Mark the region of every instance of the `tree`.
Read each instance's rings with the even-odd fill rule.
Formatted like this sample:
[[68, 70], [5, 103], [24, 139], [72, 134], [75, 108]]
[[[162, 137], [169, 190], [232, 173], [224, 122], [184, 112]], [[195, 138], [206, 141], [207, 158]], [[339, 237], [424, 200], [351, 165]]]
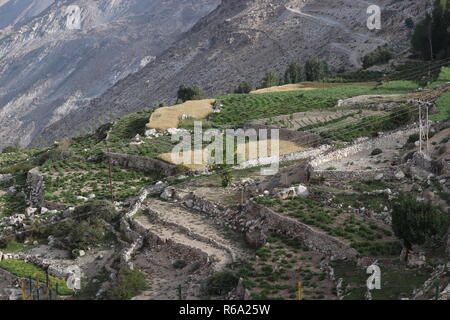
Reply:
[[188, 87], [190, 86], [181, 85], [178, 90], [177, 95], [178, 100], [185, 102], [191, 100], [199, 100], [203, 98], [204, 94], [201, 88], [200, 88], [196, 86]]
[[280, 81], [277, 75], [274, 71], [270, 70], [268, 71], [267, 71], [263, 79], [260, 87], [263, 88], [267, 88], [277, 86], [279, 85]]
[[425, 18], [420, 22], [416, 26], [411, 42], [413, 50], [417, 55], [426, 60], [432, 60], [436, 58], [442, 59], [450, 56], [450, 0], [443, 0], [439, 1], [437, 0], [432, 15], [427, 14]]
[[246, 94], [250, 93], [252, 89], [252, 85], [248, 82], [246, 81], [242, 81], [239, 85], [234, 91], [234, 93], [239, 94]]
[[400, 197], [393, 207], [392, 218], [392, 225], [395, 235], [404, 241], [404, 245], [409, 252], [413, 244], [420, 245], [427, 244], [435, 240], [440, 239], [447, 233], [450, 223], [450, 219], [449, 212], [445, 213], [439, 208], [433, 205], [429, 202], [417, 202], [413, 195], [405, 194], [401, 194]]
[[292, 84], [299, 83], [305, 80], [304, 71], [300, 63], [296, 62], [292, 62], [288, 67], [285, 73], [284, 78], [284, 83], [287, 84]]
[[306, 61], [305, 66], [305, 72], [306, 80], [309, 81], [317, 81], [325, 78], [328, 72], [328, 66], [327, 62], [324, 61], [317, 58], [311, 58]]

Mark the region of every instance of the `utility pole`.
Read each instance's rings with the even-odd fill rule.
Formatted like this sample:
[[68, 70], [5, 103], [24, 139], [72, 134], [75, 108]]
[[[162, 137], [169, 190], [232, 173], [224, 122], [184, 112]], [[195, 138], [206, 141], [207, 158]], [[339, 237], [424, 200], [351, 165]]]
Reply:
[[419, 104], [419, 152], [422, 153], [422, 142], [423, 134], [422, 117], [421, 107]]

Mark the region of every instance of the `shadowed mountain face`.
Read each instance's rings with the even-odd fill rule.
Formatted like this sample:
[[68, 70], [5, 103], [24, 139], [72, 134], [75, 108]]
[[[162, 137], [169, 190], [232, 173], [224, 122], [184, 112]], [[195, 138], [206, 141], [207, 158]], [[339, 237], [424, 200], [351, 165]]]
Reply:
[[[380, 47], [386, 47], [396, 53], [402, 53], [410, 47], [411, 30], [406, 27], [405, 20], [411, 18], [417, 23], [431, 7], [432, 0], [375, 0], [371, 1], [353, 0], [223, 0], [219, 7], [201, 20], [175, 44], [140, 71], [122, 80], [100, 97], [92, 101], [86, 109], [72, 113], [63, 121], [58, 122], [46, 129], [38, 142], [48, 143], [65, 136], [69, 136], [95, 129], [100, 124], [121, 115], [139, 110], [146, 107], [154, 107], [161, 103], [174, 103], [177, 89], [180, 84], [195, 85], [201, 86], [209, 96], [223, 93], [235, 87], [242, 80], [247, 80], [257, 84], [269, 68], [282, 73], [292, 60], [304, 61], [310, 57], [318, 57], [328, 61], [332, 70], [355, 70], [361, 67], [361, 60], [364, 55]], [[367, 23], [369, 17], [368, 8], [372, 3], [381, 7], [381, 30], [369, 30]]]
[[[221, 0], [19, 0], [0, 0], [0, 148], [17, 143], [26, 146], [39, 137], [43, 130], [72, 113], [84, 113], [90, 99], [97, 97], [129, 74], [139, 71], [174, 43], [200, 19], [216, 8]], [[64, 126], [70, 126], [70, 132], [76, 132], [79, 124], [64, 120]]]

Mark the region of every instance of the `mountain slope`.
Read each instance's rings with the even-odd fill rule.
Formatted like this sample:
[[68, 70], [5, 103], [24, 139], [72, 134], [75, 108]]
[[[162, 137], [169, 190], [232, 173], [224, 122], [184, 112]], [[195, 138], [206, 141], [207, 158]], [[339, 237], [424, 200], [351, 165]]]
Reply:
[[63, 136], [91, 130], [99, 124], [117, 116], [144, 108], [157, 106], [160, 102], [173, 103], [177, 87], [181, 84], [194, 84], [203, 87], [208, 94], [212, 95], [222, 93], [234, 87], [241, 80], [249, 80], [256, 84], [269, 67], [280, 72], [294, 59], [304, 60], [309, 57], [317, 56], [328, 61], [334, 70], [341, 68], [352, 70], [361, 67], [361, 57], [381, 46], [388, 46], [393, 52], [402, 52], [409, 48], [410, 31], [405, 25], [405, 20], [411, 16], [415, 22], [422, 18], [431, 0], [398, 1], [382, 0], [372, 1], [382, 7], [382, 30], [369, 31], [367, 27], [367, 8], [371, 3], [365, 1], [343, 0], [311, 0], [302, 2], [289, 0], [223, 0], [219, 7], [200, 21], [177, 43], [138, 73], [132, 74], [90, 104], [86, 112], [72, 114], [65, 119], [69, 125], [62, 121], [48, 128], [43, 134], [41, 142], [48, 143]]
[[[72, 112], [79, 112], [91, 99], [100, 95], [117, 82], [130, 74], [138, 71], [166, 49], [201, 18], [216, 8], [220, 0], [101, 0], [97, 1], [79, 0], [0, 0], [0, 149], [5, 146], [17, 143], [26, 146], [41, 133], [42, 129], [60, 120]], [[66, 27], [67, 10], [70, 5], [78, 5], [81, 10], [81, 30], [73, 30]]]

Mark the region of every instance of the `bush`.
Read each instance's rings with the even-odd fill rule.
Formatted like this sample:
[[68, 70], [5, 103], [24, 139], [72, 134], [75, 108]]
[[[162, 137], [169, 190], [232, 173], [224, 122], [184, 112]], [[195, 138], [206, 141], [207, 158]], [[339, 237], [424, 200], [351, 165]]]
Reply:
[[237, 276], [233, 272], [229, 271], [224, 271], [216, 273], [207, 280], [206, 289], [206, 293], [209, 295], [221, 296], [229, 292], [234, 289], [237, 285], [239, 280]]
[[119, 218], [120, 214], [116, 209], [114, 205], [110, 201], [104, 200], [99, 200], [77, 207], [73, 213], [74, 218], [80, 217], [81, 220], [88, 218], [86, 217], [97, 218], [102, 219], [108, 222], [114, 222]]
[[381, 149], [377, 148], [373, 150], [371, 154], [371, 156], [375, 156], [383, 153], [383, 151]]
[[172, 264], [175, 269], [182, 269], [187, 266], [187, 262], [184, 260], [177, 260], [172, 263], [174, 264]]
[[234, 93], [239, 94], [247, 94], [251, 92], [252, 90], [252, 86], [249, 82], [245, 81], [242, 81], [239, 85], [234, 91]]
[[369, 53], [363, 57], [363, 68], [368, 68], [375, 65], [382, 64], [389, 62], [393, 57], [391, 53], [387, 50], [379, 49]]
[[144, 274], [137, 270], [122, 269], [119, 271], [117, 283], [113, 289], [112, 289], [110, 297], [114, 300], [129, 300], [148, 288], [145, 278]]
[[177, 94], [177, 98], [183, 102], [185, 102], [191, 100], [199, 100], [203, 98], [204, 94], [201, 88], [195, 86], [191, 87], [185, 86], [186, 85], [181, 85], [178, 90]]
[[417, 202], [413, 195], [402, 194], [397, 202], [393, 205], [392, 220], [392, 225], [394, 232], [398, 238], [404, 240], [406, 246], [409, 250], [413, 244], [422, 245], [437, 239], [441, 240], [448, 230], [450, 223], [450, 217], [449, 212], [445, 213], [438, 208], [427, 202]]
[[9, 147], [5, 147], [2, 151], [3, 154], [18, 152], [19, 150], [20, 149], [16, 146], [7, 146]]

